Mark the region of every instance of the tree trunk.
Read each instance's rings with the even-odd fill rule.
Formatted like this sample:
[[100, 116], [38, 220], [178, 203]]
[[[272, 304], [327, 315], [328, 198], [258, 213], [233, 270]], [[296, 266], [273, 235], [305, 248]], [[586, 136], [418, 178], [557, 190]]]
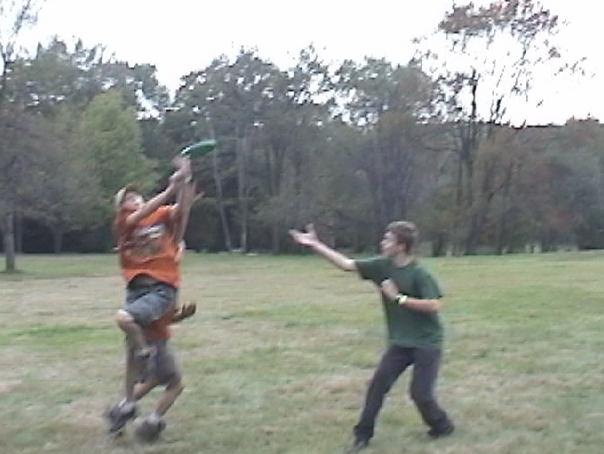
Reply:
[[470, 216], [470, 220], [468, 228], [468, 233], [466, 237], [465, 246], [465, 255], [475, 255], [477, 251], [477, 246], [478, 246], [480, 230], [479, 225], [479, 214], [473, 214]]
[[272, 223], [271, 233], [272, 253], [277, 255], [280, 251], [280, 222], [276, 221]]
[[440, 257], [444, 255], [445, 254], [445, 250], [446, 242], [445, 235], [441, 233], [438, 234], [433, 237], [432, 242], [432, 256], [435, 257]]
[[53, 241], [53, 250], [55, 254], [58, 254], [62, 252], [63, 229], [62, 227], [58, 226], [51, 226]]
[[247, 175], [246, 157], [248, 152], [248, 141], [247, 134], [244, 134], [243, 138], [237, 140], [236, 151], [238, 178], [238, 200], [240, 215], [240, 248], [242, 252], [247, 252], [248, 247], [247, 243], [248, 223], [248, 198]]
[[17, 254], [22, 253], [23, 251], [23, 216], [20, 214], [16, 214], [15, 219], [15, 231], [14, 235], [15, 239], [15, 250]]
[[[266, 159], [266, 166], [268, 174], [268, 180], [269, 184], [268, 188], [270, 197], [277, 200], [280, 194], [282, 180], [285, 155], [285, 151], [276, 148], [275, 146], [269, 145], [267, 148], [265, 155]], [[271, 248], [273, 254], [278, 254], [280, 251], [280, 233], [282, 218], [280, 219], [275, 219], [271, 221]]]
[[496, 250], [498, 255], [501, 255], [509, 244], [508, 221], [508, 214], [511, 208], [510, 195], [512, 183], [512, 178], [514, 173], [515, 165], [513, 162], [512, 164], [508, 166], [506, 170], [505, 183], [503, 190], [502, 203], [502, 208], [497, 220], [496, 231]]
[[5, 265], [5, 272], [11, 273], [16, 271], [16, 260], [14, 230], [14, 215], [11, 211], [11, 213], [7, 214], [4, 220], [4, 227], [3, 231], [4, 237]]
[[496, 255], [503, 255], [505, 250], [509, 243], [508, 238], [507, 211], [507, 206], [508, 202], [507, 197], [505, 193], [503, 202], [504, 206], [501, 212], [498, 217], [495, 229], [496, 233]]
[[216, 192], [217, 202], [224, 238], [227, 251], [232, 252], [233, 248], [232, 245], [231, 236], [225, 209], [223, 201], [223, 196], [222, 183], [219, 171], [218, 164], [218, 153], [217, 151], [213, 153], [213, 175], [216, 186]]
[[484, 177], [484, 181], [482, 187], [482, 193], [477, 194], [475, 198], [476, 200], [475, 206], [469, 206], [469, 219], [468, 232], [465, 243], [465, 255], [475, 255], [480, 241], [480, 237], [490, 208], [491, 201], [495, 193], [487, 186], [492, 182], [491, 174], [487, 172]]

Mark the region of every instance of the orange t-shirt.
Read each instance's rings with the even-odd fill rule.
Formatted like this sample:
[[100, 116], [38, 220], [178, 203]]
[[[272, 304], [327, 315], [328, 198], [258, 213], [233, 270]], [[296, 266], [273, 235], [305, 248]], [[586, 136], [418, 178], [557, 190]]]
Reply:
[[115, 223], [120, 261], [123, 276], [128, 283], [138, 275], [145, 274], [159, 281], [178, 288], [180, 281], [179, 265], [176, 260], [177, 248], [174, 237], [175, 233], [175, 222], [172, 215], [173, 206], [162, 206], [133, 226], [127, 226], [125, 220], [131, 212], [123, 209], [118, 213]]

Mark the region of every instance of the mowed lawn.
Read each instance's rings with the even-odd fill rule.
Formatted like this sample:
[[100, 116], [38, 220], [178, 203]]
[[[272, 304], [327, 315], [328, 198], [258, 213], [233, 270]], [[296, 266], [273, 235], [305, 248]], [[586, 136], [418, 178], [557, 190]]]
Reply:
[[[187, 254], [183, 268], [182, 300], [197, 302], [198, 314], [174, 329], [173, 343], [183, 368], [186, 390], [167, 416], [168, 427], [158, 444], [144, 446], [135, 442], [131, 428], [117, 441], [106, 436], [102, 412], [121, 395], [123, 368], [123, 339], [112, 321], [124, 295], [115, 256], [19, 256], [18, 265], [23, 272], [15, 276], [0, 275], [0, 453], [263, 453], [340, 453], [349, 442], [369, 380], [384, 347], [383, 313], [375, 290], [353, 274], [338, 271], [314, 256], [289, 257]], [[399, 380], [386, 400], [369, 453], [602, 453], [604, 442], [604, 252], [462, 258], [425, 259], [423, 263], [437, 275], [447, 296], [443, 314], [448, 335], [438, 389], [440, 400], [459, 428], [450, 438], [430, 441], [408, 394], [409, 373]], [[157, 391], [140, 403], [143, 414], [151, 409]]]

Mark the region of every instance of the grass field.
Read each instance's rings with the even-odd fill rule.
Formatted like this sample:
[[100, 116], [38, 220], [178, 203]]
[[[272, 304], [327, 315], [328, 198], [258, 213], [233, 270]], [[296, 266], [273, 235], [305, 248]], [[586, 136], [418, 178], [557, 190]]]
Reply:
[[[187, 389], [167, 416], [168, 426], [161, 441], [148, 447], [137, 444], [130, 433], [114, 442], [106, 437], [101, 412], [119, 397], [123, 370], [122, 339], [111, 320], [124, 295], [115, 256], [20, 256], [17, 262], [23, 273], [0, 276], [0, 453], [263, 453], [339, 453], [347, 444], [363, 400], [366, 385], [384, 346], [382, 311], [374, 289], [353, 275], [341, 272], [312, 256], [290, 257], [207, 255], [190, 253], [184, 262], [182, 299], [198, 303], [198, 314], [174, 329], [173, 343], [182, 364]], [[431, 442], [407, 393], [408, 373], [398, 381], [385, 403], [369, 453], [601, 453], [604, 445], [604, 278], [604, 252], [492, 257], [425, 259], [423, 263], [438, 276], [447, 295], [443, 316], [448, 333], [439, 385], [439, 399], [458, 425], [455, 435]], [[151, 408], [156, 392], [140, 403], [144, 413]]]

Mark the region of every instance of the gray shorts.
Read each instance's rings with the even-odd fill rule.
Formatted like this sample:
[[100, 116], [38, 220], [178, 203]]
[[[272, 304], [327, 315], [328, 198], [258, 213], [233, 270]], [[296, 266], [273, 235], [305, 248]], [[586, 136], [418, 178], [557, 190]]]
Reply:
[[128, 286], [126, 293], [126, 300], [124, 304], [123, 309], [133, 317], [136, 323], [143, 327], [148, 327], [152, 322], [161, 318], [169, 308], [172, 303], [176, 301], [177, 291], [173, 286], [158, 282], [154, 284], [142, 286]]

